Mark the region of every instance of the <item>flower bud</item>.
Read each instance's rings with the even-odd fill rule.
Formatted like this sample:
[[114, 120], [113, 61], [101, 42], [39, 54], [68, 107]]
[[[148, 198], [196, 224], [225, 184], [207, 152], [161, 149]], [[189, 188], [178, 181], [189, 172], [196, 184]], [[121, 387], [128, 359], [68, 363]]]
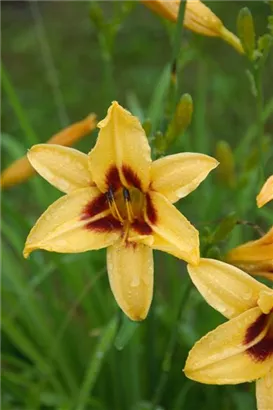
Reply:
[[233, 153], [229, 144], [225, 141], [219, 141], [216, 146], [216, 150], [215, 155], [216, 158], [220, 163], [216, 171], [218, 176], [219, 180], [230, 188], [234, 187], [235, 183], [235, 165]]
[[255, 47], [255, 30], [252, 16], [250, 10], [246, 7], [242, 9], [241, 9], [238, 16], [237, 23], [238, 34], [245, 52], [249, 59], [253, 59], [254, 55]]
[[[185, 28], [202, 35], [222, 38], [224, 40], [233, 46], [238, 52], [243, 53], [243, 49], [239, 39], [235, 35], [225, 28], [221, 20], [204, 4], [199, 0], [187, 0], [183, 24]], [[150, 8], [153, 11], [163, 17], [176, 23], [178, 16], [180, 0], [172, 0], [168, 1], [160, 0], [141, 0], [143, 4]]]
[[[73, 124], [54, 135], [46, 143], [62, 145], [65, 146], [70, 146], [95, 129], [97, 123], [96, 119], [96, 115], [92, 113], [83, 120]], [[1, 177], [1, 188], [7, 188], [25, 181], [31, 176], [35, 173], [26, 156], [24, 156], [14, 162], [6, 169], [2, 172]]]
[[192, 97], [188, 94], [183, 94], [178, 103], [173, 117], [168, 127], [166, 134], [166, 139], [168, 145], [176, 139], [180, 135], [184, 133], [190, 124], [191, 122], [193, 110], [193, 104]]

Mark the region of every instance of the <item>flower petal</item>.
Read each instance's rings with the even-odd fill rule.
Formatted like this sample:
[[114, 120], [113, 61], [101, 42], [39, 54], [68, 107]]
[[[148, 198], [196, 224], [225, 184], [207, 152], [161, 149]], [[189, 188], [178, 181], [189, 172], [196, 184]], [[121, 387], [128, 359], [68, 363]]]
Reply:
[[273, 360], [272, 362], [272, 366], [271, 368], [265, 376], [258, 380], [257, 379], [256, 386], [256, 392], [257, 406], [258, 410], [268, 410], [273, 409]]
[[273, 199], [273, 175], [266, 180], [266, 181], [261, 189], [260, 193], [258, 194], [256, 198], [257, 202], [257, 206], [260, 208], [266, 204]]
[[150, 168], [151, 162], [150, 149], [146, 135], [138, 119], [133, 116], [116, 102], [113, 102], [108, 111], [106, 118], [99, 123], [100, 132], [95, 146], [89, 154], [89, 165], [93, 179], [102, 192], [108, 191], [109, 187], [116, 188], [120, 184], [126, 187], [135, 186], [143, 191], [147, 191], [150, 181]]
[[153, 231], [154, 242], [150, 245], [155, 249], [173, 254], [175, 256], [193, 264], [197, 264], [199, 260], [199, 233], [190, 223], [165, 197], [159, 193], [150, 191], [150, 193], [146, 195], [146, 212], [145, 219]]
[[34, 249], [44, 249], [50, 251], [65, 253], [73, 253], [84, 252], [90, 250], [103, 248], [112, 244], [120, 237], [121, 227], [120, 223], [111, 216], [106, 201], [103, 201], [102, 194], [94, 187], [75, 190], [71, 193], [60, 198], [49, 207], [39, 219], [34, 226], [29, 234], [25, 245], [24, 256], [27, 257]]
[[203, 154], [187, 153], [183, 153], [179, 154], [171, 155], [158, 159], [152, 163], [151, 173], [152, 189], [159, 192], [172, 202], [175, 202], [181, 198], [184, 197], [197, 188], [202, 181], [206, 178], [210, 171], [218, 166], [218, 161], [211, 157]]
[[188, 265], [188, 271], [194, 284], [202, 295], [211, 306], [228, 318], [236, 316], [252, 307], [256, 306], [261, 291], [269, 289], [267, 287], [254, 279], [239, 269], [233, 266], [217, 260], [202, 258], [198, 266]]
[[254, 262], [249, 262], [243, 261], [245, 262], [237, 261], [233, 263], [233, 264], [242, 270], [248, 273], [253, 276], [259, 276], [264, 277], [272, 281], [273, 281], [273, 259], [269, 260], [257, 262], [253, 261]]
[[252, 261], [258, 261], [273, 260], [273, 226], [266, 234], [257, 240], [251, 241], [248, 242], [233, 249], [227, 254], [226, 259], [230, 262], [236, 264], [245, 261], [249, 262]]
[[110, 284], [112, 291], [119, 306], [130, 319], [137, 321], [145, 319], [148, 313], [153, 294], [153, 259], [152, 250], [145, 245], [141, 244], [125, 243], [120, 242], [108, 248], [107, 253], [107, 265]]
[[73, 190], [93, 185], [91, 178], [91, 174], [88, 168], [88, 156], [75, 149], [53, 144], [39, 144], [32, 147], [27, 154], [28, 159], [34, 169], [45, 179], [51, 184], [63, 192], [68, 193], [72, 192]]
[[[191, 350], [187, 359], [184, 371], [187, 377], [200, 382], [210, 384], [235, 384], [250, 381], [264, 376], [272, 365], [272, 355], [273, 351], [264, 357], [254, 355], [254, 349], [262, 343], [267, 332], [270, 318], [269, 315], [263, 315], [258, 307], [255, 307], [219, 326], [213, 331], [209, 333], [198, 341]], [[260, 324], [262, 317], [262, 326]]]

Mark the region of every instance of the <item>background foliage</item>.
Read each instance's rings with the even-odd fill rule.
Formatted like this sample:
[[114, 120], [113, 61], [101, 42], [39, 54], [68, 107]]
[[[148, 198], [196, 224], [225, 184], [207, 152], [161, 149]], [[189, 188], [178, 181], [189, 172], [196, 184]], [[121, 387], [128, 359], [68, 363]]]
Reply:
[[[24, 241], [35, 220], [60, 193], [38, 176], [2, 194], [2, 297], [3, 301], [2, 324], [2, 404], [4, 409], [89, 409], [96, 410], [193, 409], [255, 409], [253, 385], [227, 386], [206, 386], [187, 380], [181, 371], [188, 351], [196, 340], [223, 321], [222, 317], [206, 304], [189, 282], [184, 263], [172, 257], [155, 252], [155, 296], [148, 319], [139, 325], [132, 324], [120, 314], [109, 288], [105, 264], [105, 251], [100, 251], [74, 255], [61, 255], [39, 251], [25, 261], [22, 256]], [[116, 99], [143, 120], [152, 117], [154, 130], [165, 131], [170, 115], [169, 78], [166, 74], [166, 65], [171, 61], [174, 26], [161, 20], [142, 5], [135, 2], [80, 2], [2, 2], [2, 59], [4, 70], [2, 74], [2, 169], [24, 153], [32, 144], [46, 141], [56, 131], [94, 111], [102, 119], [112, 99]], [[232, 212], [238, 220], [258, 224], [265, 232], [272, 223], [272, 205], [257, 211], [255, 197], [262, 183], [262, 177], [258, 171], [261, 161], [258, 144], [262, 147], [264, 177], [272, 174], [272, 145], [273, 113], [272, 79], [273, 59], [270, 55], [263, 74], [264, 103], [263, 110], [264, 127], [262, 140], [257, 138], [257, 105], [246, 70], [250, 66], [246, 59], [220, 40], [198, 36], [184, 30], [178, 62], [178, 96], [186, 92], [192, 95], [194, 106], [193, 122], [186, 132], [177, 139], [167, 152], [192, 151], [221, 156], [228, 160], [222, 176], [215, 172], [193, 193], [179, 203], [179, 207], [201, 232], [203, 256], [219, 257], [232, 247], [247, 239], [257, 238], [257, 231], [244, 224], [237, 224], [227, 236], [217, 237], [217, 243], [213, 243], [214, 234], [220, 222]], [[236, 33], [236, 18], [241, 7], [247, 5], [253, 14], [258, 35], [265, 34], [270, 8], [263, 2], [213, 2], [207, 3], [229, 29]], [[76, 145], [86, 153], [94, 146], [95, 132]], [[225, 141], [232, 150], [229, 157], [218, 142]]]

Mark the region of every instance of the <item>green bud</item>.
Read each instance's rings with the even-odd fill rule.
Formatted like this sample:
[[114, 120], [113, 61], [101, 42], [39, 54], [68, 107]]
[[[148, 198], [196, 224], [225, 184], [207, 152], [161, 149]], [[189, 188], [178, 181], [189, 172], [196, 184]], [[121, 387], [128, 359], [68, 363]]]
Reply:
[[193, 110], [193, 104], [192, 97], [188, 94], [183, 94], [178, 103], [173, 117], [168, 127], [166, 134], [166, 138], [168, 145], [174, 141], [177, 137], [185, 132], [191, 122]]
[[90, 18], [94, 25], [97, 29], [102, 29], [104, 26], [104, 18], [103, 13], [101, 8], [96, 1], [91, 1], [90, 3], [90, 7], [89, 14]]
[[212, 246], [214, 247], [209, 248], [206, 253], [205, 257], [208, 258], [220, 260], [221, 258], [221, 254], [220, 249], [216, 246]]
[[212, 239], [212, 243], [218, 243], [226, 238], [231, 232], [236, 225], [238, 220], [237, 216], [235, 212], [232, 212], [223, 219], [222, 220], [218, 226], [213, 234]]
[[166, 138], [163, 135], [161, 131], [156, 131], [154, 135], [154, 145], [156, 153], [157, 154], [161, 155], [162, 154], [166, 151], [167, 146], [166, 142]]
[[215, 154], [216, 158], [220, 163], [216, 170], [216, 174], [221, 182], [231, 188], [235, 186], [236, 179], [235, 172], [235, 165], [234, 156], [230, 146], [227, 141], [221, 141], [217, 142]]
[[[273, 15], [272, 15], [268, 17], [268, 26], [267, 26], [272, 36], [273, 36]], [[272, 7], [272, 11], [273, 13], [273, 9]], [[273, 5], [273, 0], [272, 3]]]
[[151, 120], [148, 118], [147, 118], [143, 121], [142, 126], [146, 134], [147, 138], [149, 137], [151, 133], [152, 125]]
[[[262, 56], [263, 56], [263, 60], [265, 61], [273, 44], [273, 39], [272, 35], [268, 34], [266, 34], [258, 38], [258, 49]], [[273, 30], [273, 27], [272, 28]]]
[[255, 31], [254, 24], [251, 12], [250, 11], [246, 6], [245, 8], [241, 9], [238, 15], [237, 22], [237, 26], [238, 34], [243, 46], [244, 50], [246, 54], [250, 60], [253, 60], [253, 55], [255, 48]]

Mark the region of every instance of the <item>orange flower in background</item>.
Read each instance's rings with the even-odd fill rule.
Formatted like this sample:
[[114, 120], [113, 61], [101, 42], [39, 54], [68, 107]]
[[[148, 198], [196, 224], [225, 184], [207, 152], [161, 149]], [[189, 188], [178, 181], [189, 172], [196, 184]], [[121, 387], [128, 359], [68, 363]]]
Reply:
[[[225, 28], [221, 20], [204, 4], [199, 0], [188, 0], [186, 4], [183, 26], [188, 29], [202, 35], [221, 38], [234, 47], [239, 53], [244, 53], [241, 43], [238, 37]], [[180, 2], [180, 0], [141, 0], [143, 4], [162, 17], [174, 22], [176, 22], [178, 17]]]
[[261, 189], [260, 193], [256, 196], [257, 206], [260, 208], [264, 206], [266, 204], [273, 199], [273, 175], [271, 175], [266, 181]]
[[[96, 128], [97, 121], [95, 113], [92, 113], [84, 119], [80, 121], [73, 124], [54, 135], [46, 143], [53, 144], [57, 144], [65, 146], [71, 146], [76, 142]], [[2, 172], [1, 177], [1, 188], [7, 188], [21, 183], [25, 181], [30, 177], [35, 174], [35, 170], [28, 161], [27, 156], [24, 156], [14, 162], [7, 168]]]
[[28, 159], [37, 172], [53, 185], [66, 194], [50, 206], [38, 220], [27, 238], [24, 251], [25, 258], [36, 249], [65, 253], [78, 253], [107, 247], [107, 267], [110, 285], [115, 298], [121, 309], [133, 320], [143, 320], [148, 313], [153, 294], [153, 249], [164, 251], [189, 262], [194, 265], [199, 262], [199, 233], [183, 215], [176, 209], [173, 203], [192, 192], [218, 164], [217, 160], [206, 155], [191, 153], [182, 153], [168, 156], [152, 162], [147, 137], [138, 119], [133, 116], [115, 101], [108, 110], [106, 118], [97, 124], [100, 129], [96, 145], [88, 155], [73, 149], [56, 145], [42, 144], [33, 146], [28, 153]]
[[227, 254], [226, 259], [229, 263], [235, 265], [252, 275], [256, 275], [265, 277], [273, 281], [273, 226], [266, 234], [257, 240], [250, 241], [237, 247], [233, 249]]
[[190, 379], [207, 384], [237, 384], [256, 380], [256, 395], [258, 410], [273, 410], [273, 290], [257, 281], [247, 274], [235, 267], [219, 261], [210, 259], [200, 259], [199, 265], [195, 266], [188, 265], [188, 271], [194, 284], [205, 299], [212, 307], [220, 312], [229, 320], [212, 331], [198, 341], [191, 350], [186, 361], [184, 372]]

